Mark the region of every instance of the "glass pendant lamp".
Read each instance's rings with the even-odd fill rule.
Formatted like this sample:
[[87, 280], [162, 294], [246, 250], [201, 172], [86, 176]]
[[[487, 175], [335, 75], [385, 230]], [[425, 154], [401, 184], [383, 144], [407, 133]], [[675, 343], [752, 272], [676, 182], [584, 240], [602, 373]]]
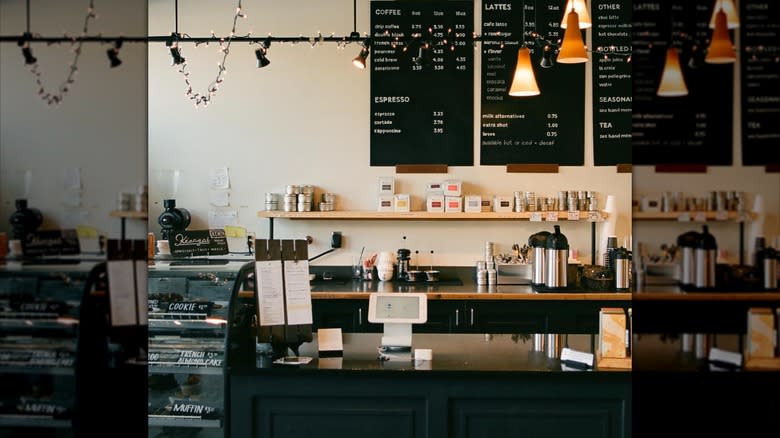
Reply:
[[671, 45], [667, 48], [666, 59], [659, 87], [657, 91], [657, 96], [668, 97], [673, 97], [686, 96], [688, 91], [681, 68], [677, 49]]

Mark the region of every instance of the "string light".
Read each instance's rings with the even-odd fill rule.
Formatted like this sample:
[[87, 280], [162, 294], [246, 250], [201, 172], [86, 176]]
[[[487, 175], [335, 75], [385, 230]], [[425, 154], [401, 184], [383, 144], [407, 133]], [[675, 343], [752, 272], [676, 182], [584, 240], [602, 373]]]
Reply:
[[[224, 82], [224, 76], [227, 72], [226, 65], [227, 58], [230, 53], [230, 47], [233, 40], [236, 36], [236, 32], [237, 22], [239, 18], [245, 18], [249, 15], [243, 12], [242, 5], [242, 1], [238, 0], [237, 6], [233, 19], [232, 27], [228, 37], [217, 38], [213, 30], [211, 32], [212, 38], [217, 40], [219, 45], [219, 51], [222, 55], [222, 61], [217, 63], [218, 69], [215, 79], [211, 82], [207, 88], [207, 93], [203, 93], [193, 92], [191, 81], [189, 79], [190, 74], [187, 70], [187, 66], [186, 59], [182, 57], [178, 45], [180, 38], [189, 36], [187, 35], [174, 32], [175, 39], [170, 45], [170, 49], [173, 60], [173, 64], [182, 66], [177, 70], [182, 76], [187, 87], [184, 95], [192, 101], [196, 108], [200, 105], [208, 106], [211, 100], [216, 94], [218, 90], [218, 85]], [[208, 40], [206, 43], [208, 47]]]
[[22, 48], [25, 59], [25, 64], [29, 66], [29, 70], [34, 77], [38, 88], [38, 96], [50, 106], [60, 104], [75, 81], [78, 70], [78, 64], [80, 57], [85, 36], [88, 34], [90, 20], [96, 19], [97, 15], [95, 11], [94, 0], [90, 0], [89, 4], [82, 28], [82, 38], [70, 40], [77, 45], [73, 50], [74, 54], [67, 77], [61, 84], [56, 92], [51, 91], [47, 91], [42, 81], [37, 58], [34, 57], [29, 46], [29, 40], [32, 36], [29, 31], [29, 6], [27, 10], [28, 31], [24, 34]]

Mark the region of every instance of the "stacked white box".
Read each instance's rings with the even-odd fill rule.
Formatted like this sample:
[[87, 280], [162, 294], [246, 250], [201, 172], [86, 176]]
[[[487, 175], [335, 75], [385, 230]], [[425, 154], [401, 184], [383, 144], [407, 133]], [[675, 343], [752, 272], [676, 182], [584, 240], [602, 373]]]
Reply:
[[493, 212], [511, 212], [514, 206], [513, 203], [514, 198], [510, 196], [500, 195], [496, 195], [493, 199]]
[[464, 212], [482, 212], [482, 197], [479, 195], [466, 195], [464, 199]]
[[445, 199], [444, 195], [438, 194], [428, 194], [426, 201], [426, 210], [429, 212], [445, 212]]
[[460, 196], [445, 196], [445, 212], [462, 212], [463, 205], [463, 198]]
[[394, 197], [394, 204], [393, 204], [395, 212], [410, 212], [410, 194], [395, 194]]
[[443, 191], [445, 196], [461, 197], [462, 193], [462, 180], [445, 180], [443, 183]]

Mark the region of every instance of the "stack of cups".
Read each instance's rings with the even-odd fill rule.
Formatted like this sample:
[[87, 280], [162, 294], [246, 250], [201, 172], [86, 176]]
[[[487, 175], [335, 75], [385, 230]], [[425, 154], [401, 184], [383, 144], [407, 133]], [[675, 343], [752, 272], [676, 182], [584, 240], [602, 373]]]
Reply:
[[497, 273], [494, 256], [494, 243], [489, 241], [485, 242], [485, 257], [486, 275], [487, 285], [493, 285], [497, 284]]
[[319, 211], [333, 211], [335, 204], [335, 194], [331, 193], [323, 193], [321, 197], [321, 201], [319, 204]]
[[393, 279], [394, 270], [394, 266], [395, 262], [393, 252], [384, 251], [379, 253], [377, 257], [376, 266], [378, 277], [380, 281], [387, 281]]
[[297, 211], [296, 205], [297, 199], [297, 194], [285, 193], [283, 203], [283, 208], [285, 212], [293, 212]]
[[525, 192], [526, 202], [526, 207], [527, 211], [536, 211], [536, 197], [534, 192], [527, 191]]
[[515, 191], [514, 193], [515, 203], [514, 201], [515, 208], [515, 212], [525, 212], [526, 210], [526, 200], [524, 195], [523, 192], [517, 191]]
[[312, 203], [312, 194], [300, 193], [297, 196], [297, 211], [302, 212], [306, 212], [311, 211]]
[[558, 194], [558, 201], [557, 210], [560, 211], [566, 211], [568, 207], [567, 206], [568, 191], [559, 191]]

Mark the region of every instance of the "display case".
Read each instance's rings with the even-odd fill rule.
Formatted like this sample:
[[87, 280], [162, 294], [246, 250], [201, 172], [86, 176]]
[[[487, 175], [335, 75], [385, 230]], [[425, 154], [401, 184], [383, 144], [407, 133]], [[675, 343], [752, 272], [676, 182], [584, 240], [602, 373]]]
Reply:
[[148, 322], [149, 326], [148, 355], [148, 432], [150, 437], [178, 436], [224, 437], [225, 390], [223, 369], [229, 298], [239, 269], [245, 261], [225, 259], [156, 260], [148, 269]]
[[55, 437], [74, 436], [73, 423], [76, 400], [76, 368], [81, 306], [90, 272], [97, 262], [70, 260], [61, 264], [39, 263], [32, 261], [8, 262], [0, 266], [0, 383], [3, 389], [0, 398], [0, 437], [29, 436], [34, 433]]

